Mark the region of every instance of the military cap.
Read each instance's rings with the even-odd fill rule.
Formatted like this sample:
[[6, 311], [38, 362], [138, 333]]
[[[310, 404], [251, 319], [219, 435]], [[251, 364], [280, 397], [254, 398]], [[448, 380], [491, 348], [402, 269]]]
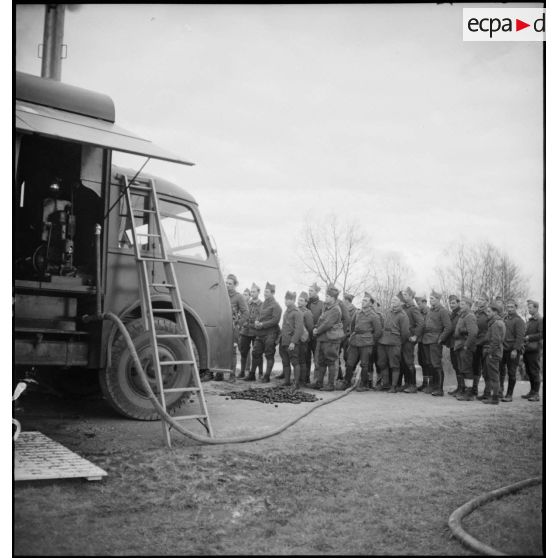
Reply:
[[291, 291], [287, 291], [285, 295], [285, 299], [296, 300], [296, 292]]
[[250, 290], [249, 288], [245, 288], [243, 292], [243, 294], [246, 294], [244, 295], [248, 294], [248, 295], [250, 294]]
[[420, 296], [416, 296], [415, 299], [416, 301], [427, 302], [428, 302], [426, 295], [418, 295]]
[[506, 302], [506, 304], [512, 304], [516, 307], [518, 306], [517, 302], [513, 299], [508, 299]]
[[530, 299], [526, 301], [528, 302], [526, 303], [531, 304], [537, 309], [539, 308], [539, 302], [531, 299]]
[[488, 295], [484, 292], [483, 292], [478, 295], [477, 299], [482, 299], [488, 302], [489, 300], [489, 299]]
[[504, 309], [504, 308], [501, 302], [497, 301], [495, 301], [490, 304], [490, 308], [496, 312], [500, 315], [503, 313]]
[[339, 290], [336, 286], [332, 284], [327, 287], [327, 295], [331, 296], [337, 299], [338, 296], [340, 291]]
[[400, 291], [396, 296], [401, 302], [405, 302], [402, 294], [403, 291]]
[[442, 298], [442, 295], [436, 291], [434, 290], [432, 290], [430, 294], [430, 296], [435, 298], [439, 300]]
[[348, 293], [344, 293], [343, 296], [344, 299], [350, 301], [348, 302], [352, 302], [354, 298], [354, 295]]
[[253, 282], [251, 288], [251, 289], [255, 289], [259, 292], [261, 291], [260, 287]]
[[303, 291], [301, 291], [299, 295], [299, 299], [300, 298], [307, 300], [309, 299], [309, 296], [307, 292]]
[[450, 301], [453, 300], [457, 302], [461, 301], [460, 300], [458, 296], [453, 294], [448, 297], [449, 302]]
[[271, 284], [268, 282], [266, 282], [265, 289], [267, 289], [271, 291], [273, 293], [275, 293], [275, 285]]
[[321, 290], [319, 286], [318, 286], [316, 282], [309, 286], [316, 291], [316, 293], [320, 291]]
[[373, 305], [375, 303], [375, 299], [373, 298], [371, 294], [365, 291], [363, 297], [364, 298], [368, 298]]
[[473, 302], [474, 301], [470, 298], [465, 296], [462, 296], [461, 299], [461, 301], [465, 302], [470, 306], [472, 306]]
[[228, 274], [226, 278], [232, 280], [235, 286], [237, 286], [239, 282], [237, 278], [234, 274]]

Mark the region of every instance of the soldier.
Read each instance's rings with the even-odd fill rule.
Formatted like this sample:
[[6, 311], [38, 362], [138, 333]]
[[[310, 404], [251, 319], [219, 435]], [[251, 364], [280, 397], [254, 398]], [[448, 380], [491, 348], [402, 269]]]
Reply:
[[356, 311], [356, 307], [352, 303], [354, 295], [344, 292], [342, 301], [340, 301], [340, 307], [342, 311], [342, 321], [345, 333], [345, 337], [342, 342], [340, 348], [340, 354], [337, 380], [343, 380], [343, 374], [341, 366], [341, 353], [346, 367], [347, 361], [348, 340], [350, 333], [351, 323]]
[[[319, 299], [318, 294], [321, 288], [315, 283], [309, 287], [308, 291], [309, 297], [307, 306], [311, 313], [312, 313], [313, 323], [317, 324], [319, 318], [322, 313], [325, 304]], [[316, 352], [317, 340], [311, 330], [308, 345], [308, 350], [306, 360], [307, 374], [310, 375], [312, 359], [314, 359], [314, 372], [316, 368]]]
[[[396, 393], [400, 370], [401, 352], [401, 346], [409, 339], [409, 320], [405, 312], [401, 306], [401, 300], [395, 295], [391, 300], [391, 305], [384, 315], [383, 331], [378, 343], [378, 363], [382, 378], [381, 390], [386, 390], [390, 393]], [[389, 381], [390, 371], [392, 376], [390, 388]]]
[[299, 343], [299, 354], [300, 376], [300, 384], [307, 386], [310, 382], [310, 371], [307, 367], [306, 358], [308, 350], [308, 345], [310, 336], [314, 327], [313, 315], [307, 307], [308, 297], [308, 293], [302, 291], [299, 296], [298, 301], [298, 307], [303, 317], [303, 321], [304, 329], [303, 334]]
[[474, 382], [473, 383], [473, 394], [481, 400], [485, 398], [487, 392], [486, 381], [485, 377], [485, 390], [482, 396], [478, 396], [478, 386], [483, 370], [482, 358], [483, 346], [486, 342], [488, 323], [487, 309], [489, 300], [487, 295], [482, 293], [477, 297], [475, 314], [477, 318], [478, 331], [476, 341], [476, 349], [473, 361]]
[[251, 378], [255, 377], [256, 368], [263, 366], [263, 354], [265, 354], [266, 360], [266, 371], [261, 382], [269, 383], [272, 369], [273, 369], [276, 346], [276, 342], [280, 331], [279, 324], [281, 318], [282, 310], [280, 306], [274, 298], [275, 286], [267, 282], [264, 291], [264, 300], [261, 306], [259, 319], [255, 321], [256, 337], [252, 354], [252, 367], [250, 373]]
[[283, 315], [283, 320], [281, 328], [281, 336], [279, 350], [282, 362], [284, 379], [283, 386], [291, 386], [291, 365], [292, 369], [295, 389], [300, 389], [299, 343], [303, 332], [303, 317], [296, 305], [296, 292], [287, 291], [285, 295], [285, 303], [286, 309]]
[[418, 389], [416, 383], [416, 373], [414, 353], [417, 341], [422, 335], [424, 324], [424, 317], [414, 302], [415, 293], [409, 286], [404, 290], [399, 293], [403, 301], [402, 307], [408, 316], [410, 333], [409, 337], [402, 345], [401, 362], [401, 366], [405, 382], [405, 385], [400, 389], [405, 393], [416, 393]]
[[[260, 287], [253, 283], [249, 292], [250, 295], [248, 303], [248, 317], [242, 330], [241, 331], [240, 340], [241, 368], [239, 378], [244, 378], [244, 381], [255, 381], [255, 371], [253, 376], [251, 372], [252, 368], [248, 361], [250, 357], [250, 349], [254, 346], [257, 333], [255, 326], [255, 322], [259, 319], [261, 310], [262, 302], [259, 298], [260, 292]], [[263, 364], [259, 367], [259, 375], [261, 378]], [[250, 372], [245, 376], [246, 369]]]
[[[233, 322], [233, 353], [231, 365], [230, 381], [234, 381], [236, 372], [236, 352], [239, 339], [239, 332], [248, 316], [248, 309], [244, 297], [235, 289], [238, 285], [238, 278], [233, 274], [228, 274], [225, 281], [230, 300]], [[215, 381], [223, 381], [223, 372], [216, 372], [214, 377]], [[213, 375], [209, 371], [201, 380], [206, 381], [211, 380]]]
[[[517, 314], [517, 303], [513, 300], [508, 300], [506, 305], [507, 311], [504, 317], [504, 323], [506, 327], [503, 349], [503, 356], [500, 365], [500, 389], [501, 401], [510, 403], [513, 399], [513, 393], [516, 380], [516, 376], [520, 355], [523, 345], [525, 333], [525, 321]], [[506, 394], [504, 397], [504, 383], [507, 370], [508, 382]]]
[[441, 305], [441, 294], [432, 290], [429, 300], [430, 304], [430, 309], [426, 316], [422, 342], [424, 346], [425, 352], [426, 367], [432, 380], [432, 387], [427, 387], [422, 391], [425, 393], [430, 393], [434, 396], [444, 396], [443, 388], [444, 374], [442, 363], [442, 345], [451, 334], [451, 322], [448, 310]]
[[464, 387], [459, 369], [459, 365], [457, 353], [454, 347], [455, 339], [454, 335], [457, 322], [461, 311], [459, 298], [455, 295], [451, 294], [448, 299], [450, 310], [451, 334], [445, 341], [444, 345], [448, 347], [450, 351], [450, 360], [456, 375], [457, 383], [456, 389], [448, 392], [448, 394], [455, 396], [464, 392]]
[[499, 395], [500, 387], [499, 374], [500, 364], [503, 354], [503, 347], [505, 335], [505, 326], [501, 316], [504, 310], [502, 305], [498, 302], [494, 302], [487, 307], [486, 312], [488, 319], [488, 327], [487, 331], [486, 342], [483, 346], [483, 363], [485, 378], [488, 389], [484, 389], [487, 397], [483, 398], [483, 403], [498, 405], [500, 399]]
[[521, 396], [530, 401], [539, 401], [540, 377], [540, 357], [543, 339], [543, 319], [538, 312], [539, 308], [539, 303], [532, 300], [528, 300], [528, 311], [530, 315], [526, 325], [525, 337], [524, 339], [525, 343], [523, 359], [530, 384], [530, 390], [528, 394]]
[[[323, 311], [317, 321], [313, 334], [317, 341], [315, 356], [317, 363], [315, 382], [311, 387], [318, 390], [329, 391], [334, 391], [334, 382], [337, 374], [339, 350], [340, 345], [344, 335], [342, 320], [342, 315], [338, 299], [339, 291], [334, 285], [330, 285], [327, 290], [326, 295], [326, 299]], [[328, 381], [327, 386], [323, 384], [326, 367], [328, 371]]]
[[368, 376], [369, 364], [373, 345], [377, 343], [382, 334], [382, 326], [380, 318], [374, 309], [374, 300], [370, 294], [365, 292], [362, 301], [362, 306], [361, 310], [356, 310], [351, 323], [349, 334], [345, 377], [343, 387], [344, 390], [350, 387], [353, 374], [357, 364], [360, 362], [361, 370], [361, 377], [359, 386], [355, 389], [358, 391], [366, 391], [369, 389], [368, 384]]
[[475, 343], [478, 331], [477, 320], [475, 315], [472, 310], [472, 299], [463, 296], [460, 301], [460, 312], [454, 333], [454, 349], [457, 353], [459, 374], [458, 379], [458, 390], [461, 382], [462, 391], [455, 394], [457, 400], [462, 401], [474, 401], [475, 397], [473, 390], [473, 358], [476, 347]]
[[[425, 352], [424, 346], [422, 340], [424, 333], [424, 324], [423, 322], [422, 334], [417, 336], [417, 357], [422, 373], [422, 385], [417, 388], [417, 391], [422, 391], [429, 385], [430, 379], [426, 363]], [[414, 297], [424, 321], [428, 312], [428, 301], [425, 295]]]

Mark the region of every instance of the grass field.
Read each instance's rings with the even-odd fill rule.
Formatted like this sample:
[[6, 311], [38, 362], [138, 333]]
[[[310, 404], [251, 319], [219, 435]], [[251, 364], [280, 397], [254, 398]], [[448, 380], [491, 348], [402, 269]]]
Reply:
[[[86, 455], [110, 473], [100, 484], [75, 481], [35, 484], [18, 484], [15, 491], [15, 554], [61, 555], [108, 554], [375, 554], [455, 555], [472, 554], [451, 536], [446, 520], [454, 509], [480, 493], [542, 473], [542, 427], [540, 414], [528, 413], [522, 418], [497, 413], [444, 424], [443, 417], [428, 425], [359, 429], [341, 437], [330, 433], [326, 419], [322, 433], [309, 439], [288, 433], [266, 441], [240, 446], [181, 446], [169, 453], [164, 449], [139, 450], [114, 447]], [[471, 515], [464, 527], [479, 539], [513, 554], [543, 554], [540, 507], [541, 493], [529, 488], [525, 493], [495, 503]]]

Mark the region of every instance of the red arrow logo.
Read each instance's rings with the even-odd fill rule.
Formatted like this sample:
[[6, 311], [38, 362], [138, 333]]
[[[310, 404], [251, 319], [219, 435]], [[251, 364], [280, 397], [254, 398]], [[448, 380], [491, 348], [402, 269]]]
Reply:
[[521, 20], [516, 18], [516, 32], [526, 28], [531, 26], [527, 23]]

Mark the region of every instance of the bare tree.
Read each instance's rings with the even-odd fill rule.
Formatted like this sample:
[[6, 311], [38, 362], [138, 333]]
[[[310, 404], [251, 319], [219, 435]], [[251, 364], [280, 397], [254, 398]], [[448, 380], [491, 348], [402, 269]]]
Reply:
[[395, 296], [405, 287], [410, 275], [410, 269], [405, 263], [400, 253], [396, 252], [390, 252], [375, 262], [371, 290], [380, 304], [382, 309], [389, 307], [392, 296]]
[[512, 298], [523, 301], [528, 291], [528, 279], [522, 274], [518, 265], [504, 252], [488, 242], [472, 245], [459, 241], [448, 246], [443, 253], [444, 260], [449, 262], [436, 268], [436, 272], [441, 290], [445, 296], [454, 293], [476, 298], [480, 293], [486, 293], [491, 300], [499, 295], [505, 300]]
[[371, 271], [371, 258], [370, 241], [358, 223], [339, 220], [338, 215], [331, 214], [320, 220], [308, 221], [301, 232], [302, 242], [298, 245], [297, 254], [306, 275], [325, 284], [335, 284], [341, 287], [344, 292], [350, 292], [355, 295], [360, 294], [366, 284], [370, 281]]

